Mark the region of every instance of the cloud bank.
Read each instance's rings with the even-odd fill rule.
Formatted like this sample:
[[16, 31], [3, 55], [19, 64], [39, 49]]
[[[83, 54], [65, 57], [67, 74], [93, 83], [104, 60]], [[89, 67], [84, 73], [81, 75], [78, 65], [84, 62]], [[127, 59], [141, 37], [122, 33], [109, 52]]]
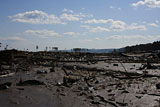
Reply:
[[132, 4], [133, 7], [144, 6], [151, 8], [160, 8], [160, 1], [156, 0], [146, 0], [142, 1], [139, 1], [135, 3]]

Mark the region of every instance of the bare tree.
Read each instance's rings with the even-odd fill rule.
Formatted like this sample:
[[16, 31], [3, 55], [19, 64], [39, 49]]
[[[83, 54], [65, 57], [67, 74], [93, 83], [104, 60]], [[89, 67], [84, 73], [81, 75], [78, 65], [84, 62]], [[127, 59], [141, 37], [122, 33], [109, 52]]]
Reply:
[[58, 47], [52, 47], [52, 50], [57, 51], [58, 51]]
[[3, 49], [7, 50], [8, 46], [7, 44], [6, 47]]
[[46, 45], [46, 50], [47, 52], [48, 48]]
[[39, 48], [37, 44], [36, 46], [36, 50], [38, 51], [38, 47]]
[[79, 52], [83, 49], [79, 48], [74, 48], [73, 51], [75, 52]]

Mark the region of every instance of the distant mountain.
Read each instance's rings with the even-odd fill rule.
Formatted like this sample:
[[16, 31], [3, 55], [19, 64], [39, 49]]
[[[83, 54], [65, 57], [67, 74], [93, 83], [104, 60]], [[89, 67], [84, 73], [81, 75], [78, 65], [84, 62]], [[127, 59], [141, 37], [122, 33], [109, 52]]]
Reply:
[[[82, 52], [97, 53], [109, 53], [114, 51], [119, 52], [149, 52], [156, 51], [160, 52], [160, 41], [156, 41], [152, 43], [142, 44], [130, 46], [127, 46], [123, 48], [115, 49], [92, 49], [80, 48], [76, 48], [68, 50], [60, 50], [58, 51], [65, 52]], [[50, 50], [53, 51], [55, 50]]]
[[113, 49], [89, 49], [88, 52], [93, 53], [106, 53], [113, 52], [115, 50]]
[[[113, 52], [115, 50], [113, 49], [82, 49], [76, 52], [83, 52], [96, 53], [106, 53]], [[61, 50], [59, 51], [66, 52], [74, 52], [74, 49], [70, 49], [72, 50]]]

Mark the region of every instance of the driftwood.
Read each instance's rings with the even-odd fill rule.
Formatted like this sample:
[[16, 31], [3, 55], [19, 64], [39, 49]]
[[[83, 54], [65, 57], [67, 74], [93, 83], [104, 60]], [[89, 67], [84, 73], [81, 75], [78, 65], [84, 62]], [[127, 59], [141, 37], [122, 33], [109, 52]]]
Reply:
[[5, 77], [10, 76], [16, 74], [14, 73], [8, 73], [10, 74], [0, 75], [0, 77]]
[[[75, 68], [82, 70], [92, 71], [105, 72], [104, 75], [108, 76], [112, 76], [113, 78], [124, 79], [135, 79], [140, 78], [144, 77], [142, 78], [147, 77], [155, 77], [160, 78], [160, 75], [156, 75], [145, 73], [141, 73], [143, 74], [135, 72], [131, 72], [117, 71], [109, 70], [99, 69], [98, 67], [98, 69], [94, 67], [95, 68], [86, 67], [82, 66], [78, 66]], [[65, 69], [67, 69], [74, 70], [72, 65], [67, 65], [63, 66]], [[118, 76], [116, 75], [119, 74]]]
[[160, 75], [144, 74], [134, 73], [132, 73], [126, 72], [128, 73], [124, 73], [123, 72], [124, 76], [117, 76], [113, 74], [109, 74], [114, 78], [123, 79], [134, 79], [141, 78], [154, 77], [160, 78]]
[[62, 69], [66, 75], [67, 77], [69, 75], [64, 67]]
[[100, 101], [111, 104], [112, 105], [116, 107], [120, 107], [114, 102], [110, 101], [99, 95], [96, 95], [96, 98], [97, 96], [100, 100]]
[[149, 95], [156, 96], [160, 96], [160, 94], [147, 94]]

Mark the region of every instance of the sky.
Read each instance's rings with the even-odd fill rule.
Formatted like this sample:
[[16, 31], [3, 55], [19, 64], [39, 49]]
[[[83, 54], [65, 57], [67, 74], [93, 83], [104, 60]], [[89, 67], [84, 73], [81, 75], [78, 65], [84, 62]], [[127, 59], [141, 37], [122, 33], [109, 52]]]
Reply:
[[2, 43], [0, 49], [4, 49], [7, 44], [9, 49], [19, 49], [23, 50], [36, 51], [36, 46], [37, 44], [40, 50], [45, 50], [45, 47], [57, 47], [60, 49], [85, 48], [96, 49], [119, 48], [127, 46], [140, 44], [149, 43], [160, 40], [160, 0], [0, 0], [0, 43]]

